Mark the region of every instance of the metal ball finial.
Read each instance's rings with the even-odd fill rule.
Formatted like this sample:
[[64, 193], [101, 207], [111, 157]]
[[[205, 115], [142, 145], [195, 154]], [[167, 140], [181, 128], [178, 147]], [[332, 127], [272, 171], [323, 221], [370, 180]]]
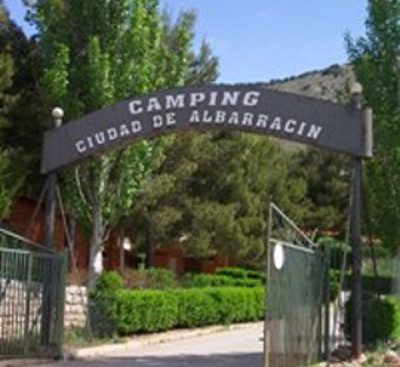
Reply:
[[64, 113], [63, 109], [59, 107], [55, 107], [52, 111], [52, 116], [54, 120], [55, 124], [56, 127], [60, 127], [62, 123], [62, 118], [64, 117]]
[[363, 88], [361, 84], [357, 82], [354, 82], [350, 87], [350, 92], [352, 96], [354, 96], [361, 95], [363, 91]]

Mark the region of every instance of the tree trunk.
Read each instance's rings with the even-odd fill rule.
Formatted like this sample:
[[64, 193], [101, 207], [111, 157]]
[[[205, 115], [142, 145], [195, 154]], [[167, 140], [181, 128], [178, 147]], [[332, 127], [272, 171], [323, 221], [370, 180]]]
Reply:
[[150, 227], [147, 232], [146, 235], [146, 258], [145, 260], [146, 268], [154, 267], [155, 263], [155, 248], [153, 240], [151, 233], [151, 226], [148, 227]]
[[101, 203], [98, 197], [93, 204], [92, 221], [92, 232], [90, 242], [90, 254], [89, 277], [89, 282], [88, 286], [89, 290], [94, 289], [96, 282], [98, 278], [101, 274], [103, 270], [103, 256], [102, 252], [103, 248], [102, 244], [103, 240], [104, 230], [102, 220]]
[[119, 264], [120, 272], [123, 273], [125, 266], [125, 258], [124, 239], [125, 237], [123, 228], [122, 230], [121, 228], [118, 235], [119, 253]]

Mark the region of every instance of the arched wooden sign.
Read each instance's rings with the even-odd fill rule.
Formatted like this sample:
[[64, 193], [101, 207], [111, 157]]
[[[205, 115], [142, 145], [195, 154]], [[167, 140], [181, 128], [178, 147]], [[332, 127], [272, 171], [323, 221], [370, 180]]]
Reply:
[[370, 157], [372, 149], [369, 138], [372, 133], [372, 126], [362, 118], [362, 112], [355, 108], [293, 94], [275, 91], [258, 86], [206, 86], [208, 87], [185, 88], [159, 92], [133, 98], [105, 108], [47, 132], [45, 136], [42, 160], [42, 173], [48, 173], [80, 161], [88, 157], [114, 149], [121, 148], [135, 141], [163, 134], [172, 133], [188, 129], [217, 129], [238, 130], [246, 132], [272, 136], [360, 157]]

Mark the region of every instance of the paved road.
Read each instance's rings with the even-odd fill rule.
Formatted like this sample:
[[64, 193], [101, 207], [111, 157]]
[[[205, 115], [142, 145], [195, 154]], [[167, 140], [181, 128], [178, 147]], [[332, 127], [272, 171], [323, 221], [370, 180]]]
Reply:
[[245, 330], [241, 330], [225, 331], [203, 336], [195, 337], [189, 339], [165, 343], [146, 347], [140, 350], [132, 350], [115, 353], [110, 353], [106, 356], [101, 358], [91, 360], [79, 361], [71, 361], [48, 365], [45, 367], [142, 367], [258, 367], [262, 367], [262, 350], [263, 346], [260, 338], [262, 335], [262, 327]]

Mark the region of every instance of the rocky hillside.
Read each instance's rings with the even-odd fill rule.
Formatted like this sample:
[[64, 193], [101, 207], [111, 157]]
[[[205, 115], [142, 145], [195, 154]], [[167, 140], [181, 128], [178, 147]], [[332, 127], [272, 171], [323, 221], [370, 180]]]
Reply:
[[350, 66], [348, 65], [333, 65], [325, 69], [318, 71], [313, 71], [281, 80], [273, 80], [263, 85], [268, 88], [305, 95], [311, 97], [337, 102], [343, 101], [349, 86], [355, 81], [355, 77]]

